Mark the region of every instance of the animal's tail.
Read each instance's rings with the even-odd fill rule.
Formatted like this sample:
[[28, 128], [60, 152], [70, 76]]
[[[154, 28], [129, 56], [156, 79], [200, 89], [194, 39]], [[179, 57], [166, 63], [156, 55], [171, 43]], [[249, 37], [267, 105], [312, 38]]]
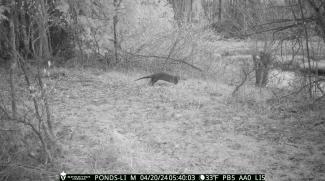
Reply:
[[146, 77], [141, 77], [141, 78], [134, 80], [137, 81], [142, 79], [151, 78], [151, 76], [144, 76]]

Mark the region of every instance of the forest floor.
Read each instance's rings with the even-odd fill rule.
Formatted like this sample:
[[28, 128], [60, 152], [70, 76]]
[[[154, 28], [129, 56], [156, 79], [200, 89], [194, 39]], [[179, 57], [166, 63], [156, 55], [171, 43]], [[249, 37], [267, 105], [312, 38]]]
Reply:
[[138, 73], [102, 72], [71, 70], [66, 78], [61, 79], [55, 87], [56, 91], [52, 98], [52, 110], [56, 124], [57, 135], [63, 144], [63, 157], [58, 160], [62, 171], [69, 173], [213, 173], [265, 173], [268, 181], [291, 180], [321, 180], [325, 178], [325, 141], [324, 124], [313, 126], [314, 121], [325, 119], [325, 115], [320, 112], [309, 112], [308, 118], [314, 118], [318, 120], [312, 120], [290, 114], [283, 116], [276, 115], [268, 110], [259, 112], [234, 101], [230, 101], [233, 88], [221, 83], [207, 80], [192, 79], [182, 80], [176, 85], [162, 82], [158, 82], [155, 86], [149, 86], [145, 80], [133, 81], [142, 75]]

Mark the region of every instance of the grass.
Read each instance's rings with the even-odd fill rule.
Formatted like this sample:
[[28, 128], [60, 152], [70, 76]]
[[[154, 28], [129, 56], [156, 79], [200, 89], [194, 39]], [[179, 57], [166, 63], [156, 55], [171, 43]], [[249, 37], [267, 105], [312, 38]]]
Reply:
[[[135, 72], [123, 73], [116, 71], [105, 73], [98, 73], [91, 71], [72, 71], [56, 87], [57, 91], [53, 96], [53, 109], [60, 139], [64, 144], [64, 157], [57, 161], [66, 173], [263, 173], [267, 174], [267, 180], [318, 180], [324, 177], [325, 162], [324, 157], [325, 152], [324, 135], [324, 127], [312, 127], [314, 120], [308, 120], [311, 116], [298, 119], [299, 114], [291, 114], [284, 109], [281, 113], [284, 117], [279, 116], [279, 110], [273, 110], [271, 105], [266, 102], [269, 92], [248, 87], [236, 98], [229, 97], [233, 88], [220, 82], [191, 78], [182, 81], [177, 85], [159, 82], [154, 86], [149, 86], [145, 80], [134, 82], [136, 78], [143, 75]], [[318, 112], [319, 116], [315, 113], [311, 113], [312, 117], [318, 120], [324, 119], [324, 115]]]
[[[275, 99], [270, 101], [274, 94], [268, 89], [258, 89], [248, 84], [243, 86], [237, 93], [235, 97], [231, 97], [231, 93], [240, 80], [240, 60], [251, 60], [251, 55], [242, 55], [249, 52], [247, 42], [208, 42], [204, 41], [197, 47], [201, 48], [194, 57], [192, 63], [207, 70], [205, 76], [198, 76], [197, 72], [188, 73], [187, 69], [175, 65], [175, 74], [183, 76], [178, 85], [158, 81], [154, 86], [149, 86], [147, 80], [133, 81], [147, 73], [134, 70], [130, 71], [112, 70], [106, 72], [96, 69], [59, 69], [60, 74], [54, 79], [45, 78], [50, 91], [50, 100], [55, 126], [55, 131], [63, 149], [63, 156], [58, 158], [56, 172], [77, 173], [265, 173], [268, 180], [320, 180], [325, 177], [325, 137], [324, 126], [325, 114], [322, 107], [313, 110], [306, 102], [298, 102], [299, 98], [291, 99]], [[2, 85], [3, 94], [9, 94], [9, 86]], [[7, 82], [6, 76], [0, 76], [1, 83]], [[19, 85], [23, 86], [23, 81], [17, 80]], [[23, 100], [29, 97], [19, 96]], [[5, 101], [9, 96], [2, 96]]]

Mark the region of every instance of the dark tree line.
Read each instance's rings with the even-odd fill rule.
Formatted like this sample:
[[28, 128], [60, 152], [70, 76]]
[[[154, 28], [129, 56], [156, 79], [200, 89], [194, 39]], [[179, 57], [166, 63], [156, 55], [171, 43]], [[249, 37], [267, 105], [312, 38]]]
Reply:
[[[60, 56], [68, 58], [74, 55], [73, 54], [72, 47], [73, 39], [71, 27], [63, 17], [61, 12], [56, 8], [57, 0], [38, 1], [16, 0], [13, 1], [9, 0], [2, 0], [0, 8], [2, 9], [3, 15], [0, 22], [0, 29], [1, 37], [0, 50], [1, 52], [0, 57], [2, 60], [6, 60], [10, 58], [10, 50], [14, 47], [11, 47], [9, 38], [14, 38], [10, 36], [10, 21], [12, 21], [14, 25], [15, 47], [19, 54], [26, 59], [31, 59], [39, 56], [43, 56], [47, 57], [52, 56]], [[46, 36], [45, 38], [41, 38], [42, 36]]]

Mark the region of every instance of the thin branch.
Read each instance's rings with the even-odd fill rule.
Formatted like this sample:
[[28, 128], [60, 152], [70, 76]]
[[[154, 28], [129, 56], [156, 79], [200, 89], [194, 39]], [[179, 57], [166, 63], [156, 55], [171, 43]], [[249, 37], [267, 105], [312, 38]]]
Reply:
[[[153, 55], [146, 55], [136, 54], [129, 52], [128, 52], [124, 50], [123, 52], [130, 55], [139, 57], [150, 58], [166, 59], [168, 57]], [[193, 68], [202, 72], [203, 70], [183, 60], [176, 59], [172, 58], [168, 58], [171, 60], [175, 62], [177, 62], [185, 64]]]

